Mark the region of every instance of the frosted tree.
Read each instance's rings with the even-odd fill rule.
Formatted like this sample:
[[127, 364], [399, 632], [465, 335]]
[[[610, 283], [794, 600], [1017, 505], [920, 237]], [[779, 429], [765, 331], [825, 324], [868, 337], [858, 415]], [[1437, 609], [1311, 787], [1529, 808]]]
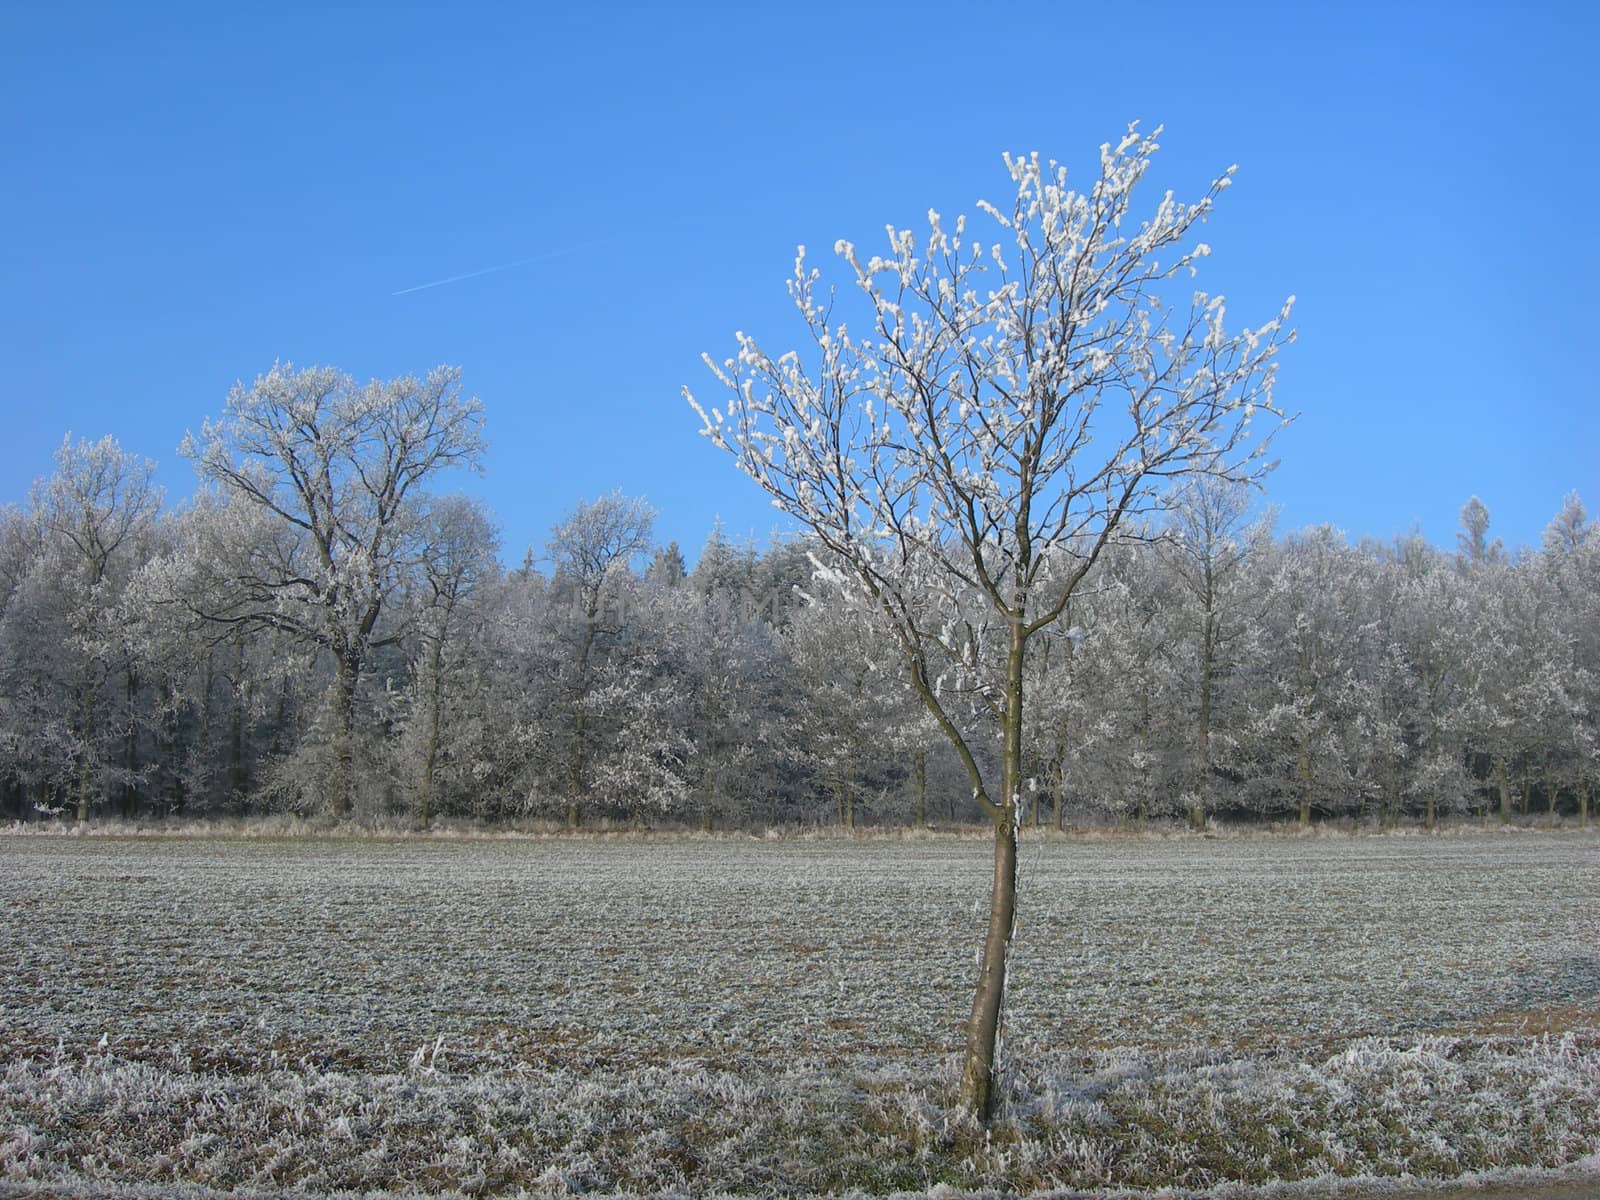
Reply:
[[1087, 676], [1080, 654], [1085, 635], [1082, 625], [1083, 604], [1080, 598], [1057, 623], [1040, 636], [1025, 684], [1029, 697], [1024, 738], [1031, 746], [1042, 777], [1035, 780], [1031, 800], [1034, 825], [1039, 825], [1043, 791], [1050, 792], [1052, 825], [1059, 831], [1066, 828], [1067, 788], [1074, 757], [1091, 743], [1092, 708], [1097, 707], [1100, 696], [1091, 696], [1085, 686]]
[[1441, 809], [1468, 795], [1471, 785], [1462, 748], [1463, 671], [1471, 656], [1468, 596], [1462, 577], [1449, 567], [1447, 556], [1414, 536], [1399, 544], [1396, 564], [1401, 577], [1394, 641], [1409, 673], [1408, 713], [1411, 726], [1412, 761], [1407, 791], [1421, 800], [1426, 827], [1434, 828]]
[[771, 790], [770, 772], [754, 769], [774, 738], [773, 726], [780, 723], [788, 681], [769, 627], [751, 618], [733, 598], [718, 594], [703, 596], [694, 588], [668, 588], [675, 618], [675, 637], [681, 652], [679, 686], [683, 692], [690, 751], [689, 769], [697, 786], [700, 827], [710, 831], [718, 817], [742, 815]]
[[1489, 540], [1488, 533], [1491, 523], [1490, 511], [1477, 495], [1472, 495], [1459, 513], [1460, 529], [1457, 534], [1458, 558], [1463, 564], [1479, 567], [1503, 564], [1506, 560], [1505, 547], [1500, 539]]
[[1147, 546], [1133, 544], [1106, 558], [1088, 615], [1089, 630], [1082, 649], [1099, 660], [1091, 671], [1081, 672], [1095, 687], [1088, 706], [1099, 724], [1093, 777], [1113, 811], [1142, 825], [1148, 817], [1168, 814], [1170, 802], [1181, 794], [1188, 777], [1181, 700], [1184, 666], [1178, 656], [1184, 642], [1176, 578]]
[[694, 568], [688, 577], [692, 585], [705, 596], [720, 594], [738, 598], [748, 586], [747, 574], [742, 568], [741, 558], [725, 533], [721, 519], [717, 517], [700, 551]]
[[1190, 824], [1203, 829], [1212, 794], [1217, 755], [1213, 736], [1221, 695], [1254, 614], [1242, 587], [1249, 553], [1266, 541], [1266, 526], [1249, 526], [1253, 491], [1238, 483], [1204, 475], [1190, 481], [1180, 492], [1164, 546], [1167, 560], [1188, 602], [1186, 606], [1194, 646], [1193, 695], [1194, 762], [1190, 789]]
[[40, 551], [38, 528], [32, 517], [16, 505], [0, 505], [0, 685], [0, 741], [0, 778], [10, 809], [21, 820], [28, 814], [25, 792], [33, 764], [26, 747], [29, 732], [27, 715], [18, 693], [17, 669], [27, 657], [17, 649], [18, 630], [15, 605]]
[[1562, 602], [1547, 560], [1525, 555], [1512, 564], [1472, 571], [1476, 624], [1472, 632], [1474, 659], [1471, 745], [1489, 758], [1492, 783], [1498, 794], [1501, 820], [1509, 820], [1514, 809], [1527, 816], [1534, 791], [1541, 788], [1551, 795], [1561, 781], [1560, 764], [1576, 753], [1581, 755], [1584, 675], [1573, 658], [1574, 636], [1565, 619], [1569, 608]]
[[651, 562], [645, 573], [645, 580], [653, 586], [665, 588], [674, 588], [686, 582], [688, 576], [687, 567], [680, 548], [675, 540], [654, 551]]
[[[788, 288], [808, 334], [806, 349], [773, 356], [742, 332], [733, 358], [706, 361], [726, 391], [722, 407], [704, 408], [686, 388], [709, 437], [827, 549], [831, 583], [891, 630], [915, 688], [965, 765], [976, 802], [994, 823], [990, 916], [967, 1034], [961, 1094], [970, 1111], [987, 1120], [995, 1105], [994, 1065], [1016, 902], [1017, 825], [1023, 787], [1024, 680], [1031, 641], [1058, 619], [1097, 558], [1130, 526], [1166, 505], [1172, 483], [1198, 473], [1254, 481], [1267, 469], [1265, 437], [1283, 417], [1273, 398], [1274, 361], [1287, 332], [1288, 305], [1266, 324], [1229, 335], [1221, 296], [1179, 296], [1175, 281], [1194, 272], [1210, 248], [1193, 238], [1232, 176], [1231, 167], [1193, 204], [1165, 195], [1139, 220], [1134, 195], [1157, 150], [1157, 136], [1132, 129], [1116, 144], [1102, 146], [1098, 176], [1081, 190], [1069, 186], [1066, 169], [1035, 156], [1005, 159], [1015, 196], [1003, 206], [982, 203], [993, 241], [930, 212], [927, 236], [889, 227], [886, 253], [863, 257], [848, 240], [835, 245], [855, 296], [827, 290], [801, 250]], [[954, 707], [973, 695], [989, 708], [1001, 752], [998, 778], [986, 769]], [[964, 600], [973, 593], [984, 601], [981, 621]]]
[[162, 736], [172, 760], [164, 767], [170, 807], [195, 814], [224, 806], [241, 806], [263, 781], [256, 769], [268, 760], [281, 783], [289, 784], [296, 773], [309, 774], [304, 784], [277, 788], [279, 795], [295, 794], [291, 806], [305, 811], [307, 794], [322, 802], [327, 771], [298, 772], [303, 749], [310, 758], [313, 747], [301, 745], [303, 720], [327, 685], [315, 667], [320, 651], [314, 642], [283, 626], [225, 619], [242, 599], [240, 582], [256, 574], [262, 561], [291, 562], [297, 538], [273, 513], [204, 488], [174, 520], [165, 552], [149, 561], [129, 585], [123, 605], [141, 663], [163, 695]]
[[[543, 807], [546, 766], [543, 756], [549, 754], [549, 735], [559, 703], [554, 680], [557, 661], [551, 635], [555, 620], [549, 609], [548, 582], [538, 571], [496, 572], [476, 581], [465, 602], [453, 613], [443, 661], [440, 742], [432, 784], [432, 810], [487, 821], [523, 817]], [[407, 731], [407, 749], [418, 767], [428, 738], [428, 723], [417, 719], [428, 710], [425, 702]]]
[[566, 616], [557, 631], [566, 649], [560, 666], [564, 710], [567, 715], [567, 825], [576, 829], [590, 785], [591, 751], [600, 731], [595, 728], [593, 695], [597, 687], [598, 671], [609, 644], [620, 632], [625, 607], [617, 599], [631, 581], [631, 563], [651, 551], [651, 529], [656, 514], [644, 500], [614, 492], [593, 501], [580, 501], [571, 513], [552, 529], [548, 550], [555, 567], [554, 589], [565, 602]]
[[1546, 529], [1542, 543], [1549, 586], [1553, 592], [1568, 659], [1566, 666], [1574, 715], [1568, 731], [1570, 781], [1577, 794], [1581, 823], [1588, 824], [1596, 782], [1600, 774], [1600, 523], [1590, 520], [1577, 492], [1566, 495], [1561, 510]]
[[903, 705], [908, 691], [882, 628], [853, 619], [836, 595], [824, 595], [799, 606], [781, 636], [789, 666], [786, 681], [795, 710], [789, 732], [793, 755], [815, 773], [832, 796], [837, 823], [845, 830], [855, 830], [858, 816], [864, 809], [863, 784], [904, 721]]
[[[1365, 771], [1365, 787], [1357, 791], [1358, 796], [1376, 795], [1379, 831], [1397, 828], [1405, 812], [1407, 799], [1415, 793], [1407, 777], [1414, 771], [1417, 756], [1415, 672], [1405, 653], [1406, 604], [1409, 598], [1404, 585], [1404, 576], [1389, 547], [1367, 538], [1358, 546], [1363, 602], [1369, 624], [1362, 642], [1364, 653], [1357, 669], [1361, 677], [1366, 727], [1360, 745]], [[1358, 809], [1358, 820], [1365, 818], [1364, 805]]]
[[379, 622], [419, 557], [415, 500], [427, 482], [451, 467], [477, 467], [484, 449], [482, 405], [462, 394], [459, 369], [440, 366], [423, 378], [408, 376], [362, 385], [336, 369], [278, 364], [248, 387], [235, 385], [222, 418], [185, 439], [183, 452], [245, 521], [260, 517], [272, 534], [241, 546], [244, 561], [224, 573], [197, 562], [215, 586], [181, 591], [174, 599], [193, 604], [196, 616], [246, 632], [275, 628], [317, 648], [332, 658], [335, 679], [330, 701], [333, 772], [328, 800], [335, 815], [349, 814], [353, 792], [357, 694], [371, 650], [398, 640], [399, 631], [382, 629]]
[[1264, 567], [1264, 661], [1260, 665], [1265, 688], [1256, 698], [1248, 751], [1260, 770], [1252, 785], [1262, 808], [1295, 810], [1301, 827], [1310, 826], [1313, 815], [1337, 813], [1370, 783], [1367, 760], [1380, 733], [1369, 666], [1374, 659], [1374, 626], [1364, 574], [1370, 560], [1349, 546], [1341, 532], [1327, 525], [1303, 530], [1286, 538]]
[[496, 578], [498, 536], [482, 504], [462, 496], [447, 496], [427, 504], [421, 519], [420, 577], [415, 588], [416, 627], [420, 650], [416, 666], [416, 732], [420, 739], [416, 788], [419, 826], [429, 829], [437, 774], [445, 747], [441, 735], [446, 716], [446, 687], [455, 664], [448, 659], [463, 636], [467, 609], [485, 583]]
[[1526, 688], [1539, 667], [1530, 660], [1533, 633], [1539, 625], [1525, 573], [1515, 570], [1498, 539], [1491, 543], [1486, 536], [1491, 521], [1487, 508], [1474, 495], [1462, 509], [1457, 562], [1469, 599], [1467, 653], [1462, 668], [1466, 694], [1462, 712], [1465, 741], [1469, 751], [1487, 763], [1492, 796], [1484, 811], [1497, 799], [1501, 821], [1510, 822], [1514, 809], [1514, 770], [1519, 759], [1529, 715], [1514, 707], [1513, 696]]
[[635, 825], [641, 825], [648, 815], [686, 815], [694, 792], [691, 736], [693, 696], [686, 659], [688, 647], [687, 627], [699, 613], [699, 597], [691, 589], [650, 586], [627, 571], [613, 570], [607, 585], [614, 614], [604, 654], [592, 660], [578, 715], [586, 719], [585, 797], [624, 811]]
[[1543, 532], [1541, 543], [1543, 551], [1559, 564], [1564, 564], [1568, 559], [1581, 554], [1593, 546], [1597, 527], [1589, 518], [1579, 492], [1573, 491], [1564, 496], [1561, 508]]
[[[39, 553], [18, 599], [32, 601], [31, 624], [37, 636], [56, 643], [50, 650], [36, 644], [31, 652], [48, 674], [14, 693], [41, 706], [30, 723], [72, 759], [74, 777], [72, 791], [77, 821], [86, 822], [92, 802], [104, 799], [112, 781], [131, 782], [135, 768], [129, 749], [138, 683], [119, 611], [120, 596], [135, 568], [154, 551], [151, 539], [162, 496], [153, 481], [155, 463], [123, 451], [114, 438], [74, 442], [69, 435], [55, 454], [56, 472], [34, 484], [32, 503]], [[55, 706], [48, 698], [64, 687], [72, 697]], [[27, 610], [20, 602], [14, 611], [19, 624]]]

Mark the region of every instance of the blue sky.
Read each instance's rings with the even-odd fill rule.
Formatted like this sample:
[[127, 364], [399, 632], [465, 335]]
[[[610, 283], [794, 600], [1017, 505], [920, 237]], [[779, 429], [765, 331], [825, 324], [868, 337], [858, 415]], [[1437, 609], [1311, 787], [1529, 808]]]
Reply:
[[1283, 464], [1269, 486], [1284, 528], [1324, 522], [1385, 538], [1412, 526], [1450, 545], [1461, 503], [1478, 493], [1508, 543], [1532, 543], [1572, 488], [1600, 511], [1600, 228], [1596, 228], [1597, 4], [827, 4], [781, 5], [23, 4], [0, 10], [0, 346], [6, 366], [3, 501], [21, 502], [64, 435], [111, 435], [158, 462], [171, 500], [193, 490], [178, 441], [275, 360], [336, 365], [366, 379], [457, 363], [486, 406], [491, 447], [484, 478], [464, 483], [496, 511], [512, 561], [579, 499], [618, 489], [648, 497], [692, 559], [718, 513], [732, 532], [766, 535], [779, 516], [702, 438], [679, 389], [712, 390], [699, 353], [727, 354], [739, 328], [779, 350], [800, 334], [782, 288], [798, 242], [824, 253], [841, 236], [875, 249], [886, 222], [919, 228], [929, 206], [950, 215], [1009, 192], [1000, 153], [1037, 150], [1086, 173], [1131, 119], [1167, 128], [1148, 189], [1193, 198], [1230, 162], [1241, 169], [1205, 236], [1215, 249], [1198, 284], [1227, 294], [1235, 321], [1262, 322], [1293, 292], [1300, 340], [1283, 358], [1279, 398], [1302, 415], [1276, 447]]

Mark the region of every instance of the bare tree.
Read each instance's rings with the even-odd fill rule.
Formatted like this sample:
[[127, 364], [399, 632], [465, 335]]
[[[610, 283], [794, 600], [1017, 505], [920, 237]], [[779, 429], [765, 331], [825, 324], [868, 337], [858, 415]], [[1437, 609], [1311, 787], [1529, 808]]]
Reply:
[[183, 453], [195, 461], [200, 476], [223, 492], [229, 505], [264, 519], [273, 535], [240, 547], [238, 560], [214, 575], [218, 588], [188, 593], [199, 617], [223, 627], [282, 630], [330, 654], [336, 678], [332, 699], [335, 770], [329, 799], [335, 816], [349, 813], [353, 786], [353, 748], [357, 688], [370, 650], [398, 638], [379, 629], [386, 605], [421, 556], [413, 500], [425, 481], [452, 466], [477, 467], [484, 447], [482, 404], [461, 394], [459, 368], [438, 367], [424, 379], [409, 376], [362, 385], [332, 368], [279, 364], [249, 387], [235, 385], [221, 420], [184, 439]]
[[[1131, 130], [1117, 145], [1102, 146], [1099, 176], [1082, 192], [1068, 188], [1066, 169], [1033, 157], [1006, 159], [1016, 198], [1007, 210], [980, 204], [1009, 248], [967, 237], [965, 217], [950, 226], [931, 211], [927, 239], [889, 227], [887, 255], [862, 259], [848, 241], [835, 245], [864, 304], [866, 333], [856, 333], [799, 252], [789, 290], [810, 334], [809, 350], [773, 357], [742, 332], [736, 357], [708, 364], [727, 391], [726, 412], [695, 404], [707, 435], [835, 556], [834, 583], [885, 622], [900, 647], [915, 688], [963, 760], [976, 801], [994, 822], [994, 864], [989, 923], [967, 1037], [961, 1096], [972, 1112], [987, 1120], [995, 1107], [994, 1065], [1015, 909], [1017, 828], [1023, 784], [1023, 690], [1030, 641], [1057, 620], [1103, 550], [1166, 504], [1171, 482], [1198, 473], [1251, 481], [1264, 474], [1266, 439], [1250, 436], [1253, 416], [1270, 432], [1283, 417], [1272, 398], [1274, 364], [1290, 306], [1259, 328], [1228, 336], [1222, 298], [1198, 293], [1169, 307], [1170, 281], [1194, 270], [1210, 248], [1190, 240], [1232, 175], [1224, 174], [1192, 205], [1165, 196], [1142, 224], [1132, 214], [1133, 193], [1157, 149], [1156, 137]], [[970, 696], [992, 717], [1001, 745], [1000, 778], [989, 779], [957, 706]]]

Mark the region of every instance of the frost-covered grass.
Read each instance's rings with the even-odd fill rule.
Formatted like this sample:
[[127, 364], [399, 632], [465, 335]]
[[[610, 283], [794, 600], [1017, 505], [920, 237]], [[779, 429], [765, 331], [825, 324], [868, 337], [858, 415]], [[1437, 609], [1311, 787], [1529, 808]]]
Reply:
[[235, 840], [0, 837], [0, 1187], [199, 1186], [216, 1190], [830, 1194], [957, 1189], [1139, 1191], [1409, 1175], [1428, 1179], [1566, 1165], [1600, 1153], [1600, 839], [1573, 833], [1431, 838], [1056, 840], [1026, 844], [1009, 1030], [1008, 1117], [984, 1134], [952, 1108], [956, 1055], [986, 903], [988, 854], [971, 840]]

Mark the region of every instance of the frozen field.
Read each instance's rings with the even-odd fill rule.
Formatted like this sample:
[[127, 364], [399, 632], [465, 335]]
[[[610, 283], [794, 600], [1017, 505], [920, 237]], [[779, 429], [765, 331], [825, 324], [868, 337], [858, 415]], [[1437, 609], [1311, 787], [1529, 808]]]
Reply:
[[220, 1190], [824, 1194], [961, 1189], [1189, 1189], [1306, 1179], [1294, 1194], [1327, 1195], [1336, 1179], [1404, 1175], [1436, 1178], [1574, 1163], [1600, 1154], [1600, 839], [1579, 833], [1386, 838], [1069, 840], [1025, 845], [1009, 1030], [1010, 1117], [986, 1137], [948, 1107], [987, 899], [988, 847], [983, 841], [230, 840], [0, 837], [0, 1044], [0, 1187], [105, 1193], [109, 1187], [187, 1183]]

